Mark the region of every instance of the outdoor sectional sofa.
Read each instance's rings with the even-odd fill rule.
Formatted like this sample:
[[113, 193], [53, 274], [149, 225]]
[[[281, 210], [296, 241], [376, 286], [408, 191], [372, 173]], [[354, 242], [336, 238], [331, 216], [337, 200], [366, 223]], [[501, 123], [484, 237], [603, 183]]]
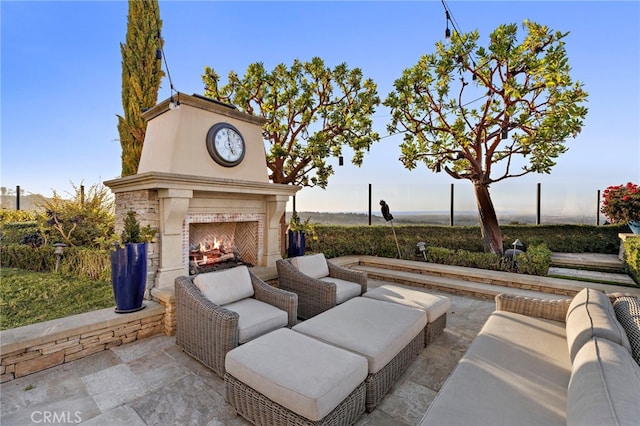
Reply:
[[501, 294], [496, 297], [496, 308], [437, 395], [422, 419], [420, 425], [510, 425], [638, 425], [640, 421], [640, 302], [637, 297], [619, 294], [610, 295], [591, 289], [584, 289], [572, 299], [546, 300]]

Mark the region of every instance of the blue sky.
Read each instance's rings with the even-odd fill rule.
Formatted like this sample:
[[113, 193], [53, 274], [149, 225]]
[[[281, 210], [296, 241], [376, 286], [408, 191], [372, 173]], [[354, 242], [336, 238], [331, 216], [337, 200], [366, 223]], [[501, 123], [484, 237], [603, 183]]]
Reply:
[[[1, 27], [1, 185], [14, 190], [17, 184], [28, 193], [51, 194], [52, 188], [63, 194], [72, 190], [70, 183], [90, 185], [120, 176], [120, 154], [116, 115], [121, 113], [121, 67], [120, 44], [126, 37], [127, 1], [33, 2], [0, 0]], [[380, 97], [384, 99], [403, 70], [414, 65], [422, 54], [433, 52], [435, 42], [444, 37], [445, 17], [441, 1], [378, 2], [282, 2], [160, 1], [165, 53], [175, 90], [189, 94], [203, 92], [202, 76], [205, 65], [213, 67], [224, 79], [231, 69], [243, 74], [250, 62], [263, 62], [269, 70], [279, 63], [291, 64], [295, 58], [306, 60], [318, 55], [331, 67], [343, 61], [377, 83]], [[558, 211], [581, 211], [595, 204], [596, 191], [609, 185], [640, 180], [640, 2], [472, 1], [448, 1], [448, 5], [461, 31], [479, 30], [485, 38], [497, 25], [531, 20], [571, 34], [565, 39], [573, 78], [582, 81], [589, 94], [589, 112], [582, 133], [568, 143], [569, 151], [560, 157], [551, 175], [530, 175], [496, 184], [490, 188], [498, 209], [526, 208], [535, 202], [535, 183], [543, 183], [543, 203], [550, 201]], [[457, 209], [474, 209], [470, 184], [453, 180], [444, 173], [435, 174], [422, 167], [408, 172], [398, 160], [401, 136], [391, 136], [372, 147], [360, 169], [350, 164], [350, 153], [345, 154], [345, 166], [337, 167], [326, 191], [305, 189], [298, 195], [297, 210], [366, 211], [367, 184], [373, 184], [375, 199], [384, 197], [395, 210], [447, 210], [450, 184], [456, 183]], [[375, 129], [385, 136], [389, 113], [381, 106], [374, 116]], [[164, 78], [158, 100], [169, 98], [169, 82]]]

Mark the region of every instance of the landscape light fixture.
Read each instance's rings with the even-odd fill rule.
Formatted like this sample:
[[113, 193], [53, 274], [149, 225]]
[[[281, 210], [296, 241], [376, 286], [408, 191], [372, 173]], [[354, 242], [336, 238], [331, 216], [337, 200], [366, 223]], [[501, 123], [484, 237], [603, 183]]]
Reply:
[[338, 160], [338, 164], [339, 166], [343, 166], [344, 164], [344, 160], [343, 156], [339, 156]]
[[507, 128], [503, 128], [501, 134], [501, 138], [503, 139], [507, 139], [508, 137], [508, 130]]
[[427, 260], [426, 253], [426, 243], [421, 241], [417, 243], [417, 248], [418, 250], [422, 255], [426, 263]]
[[64, 247], [66, 247], [66, 244], [62, 243], [54, 243], [53, 246], [55, 247], [54, 254], [56, 255], [56, 259], [55, 272], [57, 272], [59, 267], [60, 261], [64, 253]]

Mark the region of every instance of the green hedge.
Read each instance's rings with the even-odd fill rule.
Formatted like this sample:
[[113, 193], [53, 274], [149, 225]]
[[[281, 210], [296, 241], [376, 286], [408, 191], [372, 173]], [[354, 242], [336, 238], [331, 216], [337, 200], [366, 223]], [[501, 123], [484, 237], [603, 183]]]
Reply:
[[627, 270], [629, 274], [636, 283], [640, 284], [640, 236], [635, 238], [627, 238], [624, 243], [625, 263]]
[[22, 238], [28, 235], [38, 234], [38, 224], [34, 221], [28, 221], [26, 222], [12, 222], [3, 224], [0, 233], [0, 237], [3, 244], [17, 244], [21, 242]]
[[[71, 274], [95, 280], [110, 280], [111, 275], [110, 256], [111, 251], [78, 247], [66, 247], [59, 263], [58, 271], [63, 274]], [[49, 246], [37, 248], [20, 244], [9, 244], [0, 246], [0, 263], [4, 267], [15, 268], [37, 272], [55, 272], [57, 257], [54, 253], [54, 247]]]
[[[466, 250], [470, 252], [484, 252], [480, 227], [453, 227], [434, 225], [400, 225], [392, 229], [391, 225], [384, 226], [350, 226], [316, 225], [316, 239], [307, 239], [307, 249], [314, 252], [323, 252], [328, 258], [347, 255], [371, 255], [387, 257], [397, 257], [398, 251], [392, 230], [396, 233], [402, 259], [414, 259], [416, 244], [421, 241], [425, 242], [427, 247], [440, 247], [456, 250]], [[588, 225], [510, 225], [501, 227], [504, 248], [509, 249], [517, 238], [527, 246], [545, 244], [551, 252], [563, 252], [580, 253], [585, 252], [614, 254], [618, 252], [620, 242], [617, 234], [628, 231], [625, 225], [592, 226]]]

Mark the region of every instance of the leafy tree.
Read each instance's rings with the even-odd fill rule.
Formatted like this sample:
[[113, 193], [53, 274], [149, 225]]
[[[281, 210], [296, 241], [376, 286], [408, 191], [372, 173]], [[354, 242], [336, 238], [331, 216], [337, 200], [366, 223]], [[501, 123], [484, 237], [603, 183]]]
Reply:
[[206, 96], [233, 104], [245, 112], [263, 117], [268, 121], [263, 127], [263, 137], [269, 144], [267, 159], [270, 180], [275, 183], [326, 187], [329, 178], [333, 173], [333, 167], [325, 161], [329, 156], [340, 157], [344, 145], [354, 150], [352, 163], [361, 166], [365, 152], [380, 136], [372, 130], [371, 117], [380, 101], [375, 83], [370, 79], [363, 80], [362, 71], [358, 68], [350, 69], [344, 63], [332, 68], [326, 67], [322, 59], [315, 57], [309, 63], [295, 60], [291, 68], [279, 63], [271, 73], [265, 69], [262, 63], [252, 63], [242, 79], [233, 71], [229, 72], [227, 85], [219, 87], [219, 75], [211, 67], [206, 67], [203, 77]]
[[491, 33], [488, 47], [480, 47], [478, 31], [465, 34], [454, 33], [449, 43], [437, 42], [435, 53], [423, 55], [417, 64], [403, 71], [384, 103], [391, 108], [392, 117], [388, 127], [389, 133], [404, 132], [400, 159], [407, 169], [414, 169], [420, 161], [436, 173], [444, 170], [455, 179], [468, 179], [473, 183], [485, 249], [494, 253], [503, 253], [502, 238], [489, 188], [492, 183], [534, 172], [550, 173], [556, 158], [567, 150], [565, 140], [580, 133], [588, 109], [580, 105], [588, 98], [580, 82], [572, 82], [569, 73], [570, 69], [563, 39], [569, 34], [556, 32], [530, 21], [523, 22], [525, 32], [522, 42], [518, 43], [518, 28], [516, 24], [501, 25]]
[[122, 176], [136, 175], [144, 141], [146, 129], [146, 124], [142, 116], [144, 109], [154, 106], [157, 101], [158, 92], [164, 72], [162, 71], [161, 52], [164, 42], [160, 35], [160, 31], [162, 24], [159, 14], [158, 0], [129, 0], [127, 32], [125, 44], [120, 43], [122, 59], [122, 103], [125, 117], [118, 115], [118, 129], [122, 151]]

